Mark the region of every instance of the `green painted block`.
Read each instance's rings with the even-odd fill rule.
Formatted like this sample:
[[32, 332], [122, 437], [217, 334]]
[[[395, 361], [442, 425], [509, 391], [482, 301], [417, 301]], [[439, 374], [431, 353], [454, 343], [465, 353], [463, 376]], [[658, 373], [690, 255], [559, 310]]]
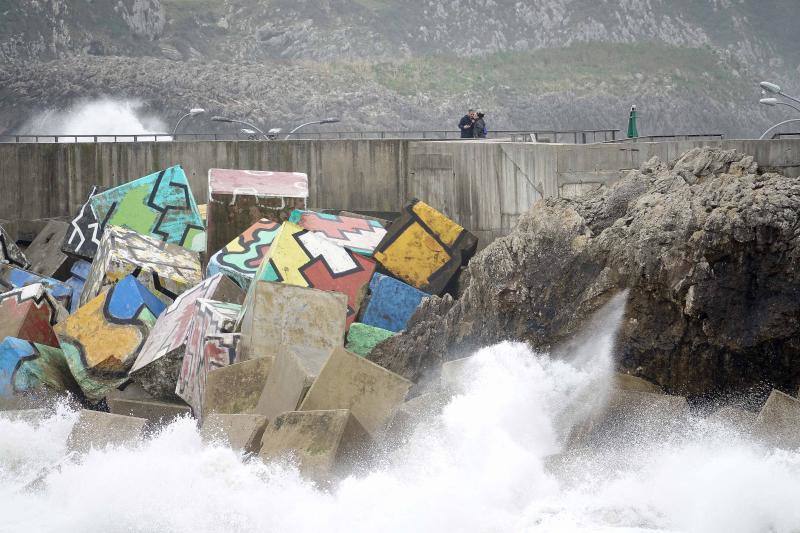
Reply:
[[396, 334], [391, 331], [361, 323], [353, 323], [348, 331], [346, 349], [363, 357], [367, 356], [373, 349], [379, 343]]

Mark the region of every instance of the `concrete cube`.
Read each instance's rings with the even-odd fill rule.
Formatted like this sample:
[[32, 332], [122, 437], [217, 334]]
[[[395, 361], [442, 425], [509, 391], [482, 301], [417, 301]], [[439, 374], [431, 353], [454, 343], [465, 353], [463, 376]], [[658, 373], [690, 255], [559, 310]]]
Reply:
[[68, 229], [61, 244], [61, 251], [76, 258], [92, 261], [100, 244], [102, 233], [101, 223], [97, 218], [88, 199], [102, 191], [100, 187], [93, 186], [85, 203], [81, 205], [75, 216], [70, 220]]
[[44, 285], [37, 283], [0, 294], [0, 339], [7, 337], [14, 337], [53, 347], [59, 347], [59, 342], [53, 328], [58, 323], [66, 319], [68, 313], [47, 291]]
[[55, 329], [71, 371], [86, 396], [91, 399], [98, 400], [104, 397], [109, 390], [118, 387], [128, 379], [128, 373], [158, 317], [165, 310], [165, 305], [148, 291], [134, 276], [129, 275], [82, 307], [66, 320], [58, 324]]
[[351, 325], [348, 331], [346, 349], [363, 357], [368, 356], [377, 344], [393, 336], [396, 333], [384, 329], [356, 322]]
[[0, 263], [4, 263], [24, 269], [28, 269], [30, 267], [30, 263], [26, 257], [16, 244], [16, 242], [6, 231], [1, 224], [0, 226]]
[[392, 275], [421, 290], [433, 294], [441, 294], [462, 265], [466, 264], [477, 248], [477, 238], [472, 234], [440, 212], [421, 201], [415, 199], [404, 208], [399, 219], [393, 222], [386, 236], [375, 250], [374, 257]]
[[286, 220], [293, 209], [305, 209], [308, 196], [308, 179], [306, 174], [291, 172], [278, 172], [251, 170], [212, 169], [208, 173], [208, 251], [212, 253], [220, 249], [233, 240], [260, 218], [265, 218], [279, 222]]
[[343, 294], [316, 290], [277, 283], [259, 281], [252, 284], [245, 303], [241, 320], [242, 345], [240, 359], [244, 360], [274, 355], [284, 348], [303, 347], [325, 351], [343, 345], [346, 325], [347, 300]]
[[118, 186], [89, 197], [89, 203], [97, 216], [105, 226], [116, 226], [125, 227], [164, 242], [173, 244], [195, 252], [206, 251], [206, 239], [205, 228], [201, 218], [187, 178], [182, 168], [177, 165]]
[[258, 453], [261, 447], [262, 438], [268, 423], [266, 416], [250, 414], [211, 414], [203, 422], [200, 433], [204, 441], [209, 442], [221, 441], [228, 446], [236, 451], [246, 453]]
[[436, 391], [422, 394], [403, 403], [394, 412], [389, 428], [388, 436], [390, 440], [394, 439], [398, 440], [407, 436], [411, 433], [418, 423], [426, 421], [440, 415], [445, 406], [450, 402], [452, 396], [449, 392], [443, 391]]
[[342, 348], [337, 348], [332, 353], [303, 400], [300, 410], [305, 411], [339, 409], [348, 409], [369, 434], [374, 437], [383, 430], [397, 407], [404, 401], [412, 382]]
[[0, 344], [0, 396], [10, 397], [14, 394], [28, 392], [45, 386], [57, 392], [65, 391], [76, 392], [80, 391], [70, 372], [63, 353], [61, 349], [7, 336]]
[[240, 286], [247, 289], [254, 277], [261, 263], [267, 255], [270, 247], [280, 227], [280, 223], [274, 222], [268, 219], [260, 219], [211, 257], [206, 268], [206, 275], [210, 277], [221, 272], [228, 276]]
[[61, 250], [62, 243], [69, 229], [69, 223], [57, 220], [50, 220], [26, 249], [25, 254], [31, 265], [31, 271], [41, 276], [48, 277], [56, 277], [63, 280], [68, 274], [73, 260], [67, 257]]
[[279, 415], [285, 412], [297, 410], [305, 395], [330, 354], [333, 350], [321, 351], [308, 348], [295, 350], [286, 348], [274, 356], [272, 366], [254, 412], [267, 416], [268, 420], [273, 420]]
[[[229, 310], [235, 310], [238, 315], [240, 309], [238, 305], [244, 298], [243, 291], [227, 277], [220, 274], [207, 279], [178, 296], [159, 317], [130, 371], [131, 378], [142, 385], [154, 397], [164, 399], [176, 399], [176, 387], [183, 363], [193, 324], [203, 315], [198, 313], [197, 301], [202, 300], [211, 300], [220, 301], [222, 306], [235, 305]], [[232, 331], [236, 316], [233, 320], [227, 318], [227, 326], [224, 319], [216, 323], [216, 327], [210, 329], [207, 333], [218, 333], [222, 331]], [[196, 343], [202, 342], [202, 335], [206, 331], [197, 329]]]
[[708, 422], [726, 427], [738, 431], [745, 433], [751, 432], [756, 422], [757, 414], [735, 406], [726, 406], [720, 408], [715, 411], [707, 418]]
[[67, 283], [59, 281], [55, 279], [41, 276], [35, 273], [6, 264], [0, 263], [0, 292], [5, 292], [38, 283], [44, 285], [48, 293], [67, 310], [71, 312], [73, 296], [73, 290]]
[[248, 414], [254, 413], [269, 375], [274, 360], [270, 357], [250, 360], [210, 371], [207, 376], [206, 381], [203, 408], [203, 419], [212, 413], [235, 414], [243, 413]]
[[369, 284], [370, 295], [361, 318], [362, 323], [394, 332], [404, 331], [409, 320], [423, 299], [431, 295], [391, 277], [376, 273]]
[[167, 425], [171, 423], [176, 419], [180, 417], [191, 416], [191, 408], [183, 402], [175, 401], [174, 402], [144, 399], [137, 399], [118, 397], [112, 397], [107, 399], [108, 406], [111, 413], [124, 416], [141, 418], [147, 421], [146, 428], [153, 429]]
[[312, 232], [324, 239], [363, 255], [372, 256], [374, 250], [386, 234], [386, 230], [380, 222], [363, 218], [300, 210], [295, 210], [290, 214], [289, 221], [296, 224], [304, 229]]
[[146, 423], [145, 419], [88, 410], [81, 410], [77, 420], [67, 440], [67, 448], [80, 453], [89, 451], [93, 448], [100, 449], [110, 446], [133, 445], [137, 443], [141, 437]]
[[651, 382], [639, 377], [624, 373], [615, 373], [614, 378], [614, 387], [619, 390], [624, 390], [638, 392], [644, 392], [656, 394], [663, 394], [664, 392], [662, 388]]
[[259, 456], [266, 461], [284, 458], [291, 458], [297, 462], [300, 471], [304, 476], [319, 482], [327, 481], [333, 476], [343, 474], [356, 463], [360, 454], [369, 443], [369, 438], [355, 418], [345, 409], [296, 412], [290, 412], [281, 415], [269, 424], [264, 434]]
[[102, 239], [84, 286], [80, 301], [81, 306], [98, 295], [104, 287], [111, 285], [131, 273], [155, 295], [167, 305], [171, 304], [180, 294], [201, 282], [202, 277], [199, 256], [195, 253], [175, 245], [165, 243], [132, 230], [114, 226], [106, 226]]
[[794, 449], [800, 446], [800, 400], [779, 391], [773, 390], [757, 417], [753, 429], [755, 435], [775, 446], [788, 449]]

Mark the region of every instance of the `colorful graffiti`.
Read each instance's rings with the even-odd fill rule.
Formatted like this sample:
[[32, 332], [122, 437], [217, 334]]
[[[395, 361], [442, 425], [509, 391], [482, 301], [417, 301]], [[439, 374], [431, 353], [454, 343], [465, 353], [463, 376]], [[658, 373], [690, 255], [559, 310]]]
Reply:
[[325, 239], [291, 222], [284, 222], [256, 276], [256, 280], [280, 282], [299, 286], [343, 293], [348, 297], [347, 325], [351, 324], [355, 319], [363, 296], [363, 289], [373, 275], [376, 265], [374, 261]]
[[386, 230], [380, 222], [374, 220], [307, 211], [294, 210], [288, 220], [307, 230], [314, 232], [318, 235], [339, 245], [350, 249], [365, 256], [372, 256], [374, 250], [386, 234]]
[[424, 298], [431, 295], [391, 277], [376, 273], [369, 284], [370, 294], [360, 321], [365, 324], [391, 331], [398, 332], [405, 329], [408, 321]]
[[128, 372], [158, 317], [165, 310], [165, 305], [140, 283], [133, 275], [129, 275], [81, 307], [68, 319], [56, 325], [55, 330], [72, 374], [87, 397], [94, 400], [102, 399], [110, 390], [119, 386], [128, 379]]
[[10, 336], [58, 348], [59, 344], [52, 327], [66, 318], [68, 314], [61, 304], [51, 297], [43, 284], [33, 284], [0, 294], [0, 339]]
[[477, 248], [477, 238], [473, 235], [438, 211], [421, 201], [415, 199], [403, 209], [401, 217], [392, 224], [386, 236], [375, 250], [374, 257], [384, 268], [394, 276], [421, 290], [434, 294], [441, 294], [462, 265], [466, 264]]
[[213, 344], [206, 349], [206, 341], [209, 335], [217, 336], [224, 333], [232, 332], [241, 309], [240, 305], [230, 304], [204, 299], [199, 299], [195, 301], [194, 317], [191, 323], [180, 373], [175, 389], [175, 393], [191, 406], [194, 414], [200, 417], [202, 410], [202, 404], [208, 372], [216, 368], [221, 368], [229, 365], [233, 362], [230, 358], [231, 351], [227, 349], [213, 350]]
[[380, 328], [361, 323], [353, 323], [348, 331], [347, 338], [346, 349], [351, 352], [364, 357], [368, 356], [377, 344], [393, 336], [394, 332]]
[[6, 263], [23, 269], [27, 269], [30, 267], [30, 263], [26, 257], [16, 244], [15, 240], [11, 238], [4, 228], [0, 224], [0, 263]]
[[130, 370], [130, 376], [156, 398], [170, 399], [175, 393], [175, 384], [179, 374], [191, 328], [196, 314], [195, 304], [200, 299], [210, 299], [228, 302], [241, 303], [243, 296], [241, 289], [225, 276], [220, 273], [205, 280], [196, 286], [180, 295], [159, 317]]
[[168, 243], [175, 244], [196, 252], [205, 251], [205, 229], [184, 171], [180, 166], [174, 166], [167, 169], [135, 180], [90, 197], [89, 201], [104, 230], [109, 225], [125, 227]]
[[102, 230], [99, 222], [90, 204], [90, 199], [101, 191], [100, 187], [94, 186], [91, 191], [85, 203], [81, 205], [80, 209], [70, 222], [70, 227], [65, 236], [61, 246], [63, 252], [79, 258], [91, 261], [99, 247]]
[[208, 236], [208, 252], [217, 251], [233, 240], [252, 224], [256, 218], [265, 218], [280, 222], [285, 221], [293, 209], [305, 209], [308, 196], [308, 176], [302, 173], [247, 170], [209, 169]]
[[38, 283], [44, 285], [46, 289], [52, 297], [67, 309], [71, 308], [73, 295], [73, 291], [67, 283], [59, 281], [55, 279], [41, 276], [37, 274], [6, 264], [0, 263], [0, 292], [5, 292]]
[[0, 397], [29, 392], [46, 386], [58, 391], [78, 391], [77, 385], [72, 377], [61, 349], [32, 342], [12, 337], [6, 337], [0, 344]]
[[227, 275], [243, 288], [247, 289], [260, 265], [266, 256], [273, 241], [280, 227], [280, 223], [274, 222], [267, 219], [261, 219], [211, 257], [207, 266], [206, 275], [210, 277], [218, 273], [223, 273]]
[[70, 276], [64, 283], [68, 286], [71, 291], [71, 303], [68, 312], [73, 313], [78, 309], [80, 302], [80, 297], [91, 268], [91, 263], [81, 260], [77, 260], [72, 266], [70, 272]]
[[199, 283], [202, 278], [201, 267], [198, 255], [179, 246], [162, 242], [129, 229], [109, 225], [105, 230], [99, 247], [86, 281], [80, 300], [82, 306], [99, 294], [104, 287], [112, 285], [129, 274], [133, 275], [165, 304], [170, 305], [179, 294]]

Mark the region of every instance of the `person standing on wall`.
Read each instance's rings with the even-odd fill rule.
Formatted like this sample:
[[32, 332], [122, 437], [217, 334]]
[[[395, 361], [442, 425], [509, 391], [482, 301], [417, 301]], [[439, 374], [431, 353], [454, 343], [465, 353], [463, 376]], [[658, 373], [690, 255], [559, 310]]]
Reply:
[[477, 112], [476, 117], [477, 117], [473, 125], [473, 138], [486, 138], [488, 131], [486, 125], [485, 118], [484, 120], [485, 114], [482, 112]]
[[459, 129], [461, 133], [461, 137], [462, 139], [474, 137], [474, 124], [477, 119], [476, 110], [470, 109], [467, 114], [460, 120], [459, 125]]

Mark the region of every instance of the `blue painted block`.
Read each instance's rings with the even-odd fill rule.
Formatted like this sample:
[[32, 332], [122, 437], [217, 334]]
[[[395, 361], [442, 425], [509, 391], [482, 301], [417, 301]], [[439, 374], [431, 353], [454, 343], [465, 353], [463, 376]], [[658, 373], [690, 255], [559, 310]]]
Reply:
[[58, 391], [78, 391], [77, 386], [69, 370], [62, 349], [31, 342], [13, 337], [6, 337], [0, 344], [0, 397], [9, 397], [15, 394], [27, 392], [46, 386]]
[[43, 285], [49, 294], [66, 308], [69, 310], [73, 296], [73, 292], [70, 286], [65, 283], [52, 278], [44, 277], [32, 272], [27, 271], [7, 264], [0, 264], [0, 293], [9, 291], [34, 284], [39, 283]]
[[405, 329], [407, 323], [420, 303], [422, 299], [431, 295], [391, 277], [376, 273], [370, 283], [370, 289], [371, 295], [365, 311], [360, 322], [373, 326], [395, 332]]
[[71, 315], [78, 309], [80, 296], [83, 290], [85, 282], [91, 268], [91, 263], [83, 260], [78, 260], [73, 265], [71, 269], [71, 276], [65, 283], [70, 289], [72, 294], [70, 307], [68, 309]]

